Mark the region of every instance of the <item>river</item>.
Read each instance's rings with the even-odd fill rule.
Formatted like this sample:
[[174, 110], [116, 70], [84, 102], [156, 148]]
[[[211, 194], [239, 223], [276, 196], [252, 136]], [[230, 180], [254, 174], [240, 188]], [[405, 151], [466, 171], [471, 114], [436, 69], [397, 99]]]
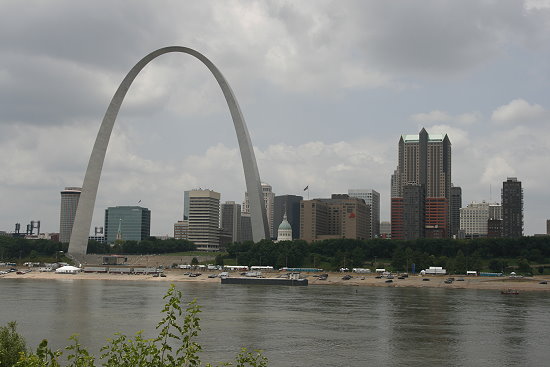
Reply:
[[[550, 331], [550, 298], [546, 292], [525, 292], [519, 295], [501, 295], [499, 291], [432, 288], [402, 288], [331, 286], [290, 287], [280, 286], [248, 286], [182, 282], [175, 285], [184, 293], [186, 300], [197, 299], [202, 308], [200, 316], [202, 331], [198, 340], [203, 347], [202, 361], [214, 363], [231, 360], [241, 346], [263, 350], [272, 366], [363, 366], [367, 365], [400, 366], [548, 366], [550, 362], [548, 338]], [[33, 349], [45, 337], [55, 349], [67, 345], [67, 338], [78, 332], [82, 343], [95, 353], [116, 331], [131, 335], [142, 329], [146, 336], [154, 336], [168, 283], [129, 281], [0, 279], [0, 324], [5, 325], [9, 321], [17, 321], [19, 331]]]

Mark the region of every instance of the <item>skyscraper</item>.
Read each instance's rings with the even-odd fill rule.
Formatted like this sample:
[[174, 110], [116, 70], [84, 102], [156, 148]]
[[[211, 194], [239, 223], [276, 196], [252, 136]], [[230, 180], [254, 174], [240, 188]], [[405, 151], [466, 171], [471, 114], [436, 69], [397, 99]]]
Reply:
[[188, 220], [189, 214], [189, 192], [191, 191], [184, 191], [184, 202], [183, 209], [184, 207], [183, 214], [183, 220]]
[[501, 195], [502, 197], [502, 237], [519, 237], [523, 236], [523, 193], [521, 181], [518, 181], [516, 177], [508, 177], [506, 182], [504, 181]]
[[404, 239], [411, 240], [425, 237], [425, 210], [426, 204], [424, 187], [419, 184], [406, 184], [403, 188], [403, 225]]
[[300, 238], [300, 201], [304, 199], [302, 196], [292, 195], [281, 195], [279, 196], [275, 196], [274, 203], [274, 224], [275, 228], [279, 228], [279, 225], [282, 223], [284, 214], [286, 213], [288, 221], [292, 228], [292, 237], [296, 239]]
[[198, 250], [215, 251], [219, 250], [219, 238], [220, 198], [220, 194], [211, 190], [191, 190], [189, 193], [189, 220], [188, 239], [196, 245]]
[[81, 187], [66, 187], [61, 193], [60, 220], [59, 240], [63, 243], [69, 243], [73, 225], [80, 196], [81, 192]]
[[150, 236], [150, 229], [151, 213], [149, 209], [138, 206], [118, 206], [114, 207], [110, 207], [105, 210], [105, 236], [107, 244], [114, 243], [117, 238], [117, 234], [120, 235], [122, 240], [126, 241], [131, 240], [140, 241]]
[[[272, 186], [267, 183], [262, 182], [261, 185], [267, 217], [269, 227], [270, 237], [275, 239], [276, 235], [274, 224], [274, 201], [275, 195], [272, 191]], [[250, 213], [250, 207], [248, 195], [246, 191], [245, 195], [245, 199], [243, 203], [242, 212], [245, 213]]]
[[224, 232], [231, 237], [231, 242], [241, 242], [241, 205], [237, 204], [233, 201], [228, 201], [221, 205], [221, 227]]
[[[449, 208], [451, 181], [451, 144], [447, 135], [437, 134], [428, 135], [427, 131], [423, 128], [418, 135], [402, 135], [399, 141], [398, 166], [391, 179], [392, 204], [392, 239], [405, 239], [406, 233], [418, 234], [422, 237], [441, 238], [450, 236], [449, 219]], [[417, 220], [415, 213], [420, 209], [416, 208], [407, 208], [407, 205], [416, 205], [424, 196], [423, 220]], [[408, 194], [412, 195], [417, 199], [404, 201], [405, 188], [410, 185], [414, 187], [407, 189]], [[424, 227], [412, 230], [413, 225], [419, 225]], [[412, 223], [404, 223], [406, 219], [412, 219]], [[421, 195], [418, 190], [422, 190], [425, 194]], [[410, 214], [405, 216], [405, 212]]]
[[380, 194], [376, 191], [372, 189], [348, 189], [348, 194], [350, 197], [354, 197], [363, 199], [367, 205], [371, 206], [371, 217], [370, 228], [371, 238], [377, 238], [380, 234]]
[[458, 237], [458, 233], [460, 229], [460, 209], [462, 206], [462, 196], [461, 187], [451, 186], [450, 199], [450, 236], [453, 237], [453, 236]]
[[250, 213], [241, 213], [241, 242], [245, 243], [243, 242], [253, 241], [252, 230]]

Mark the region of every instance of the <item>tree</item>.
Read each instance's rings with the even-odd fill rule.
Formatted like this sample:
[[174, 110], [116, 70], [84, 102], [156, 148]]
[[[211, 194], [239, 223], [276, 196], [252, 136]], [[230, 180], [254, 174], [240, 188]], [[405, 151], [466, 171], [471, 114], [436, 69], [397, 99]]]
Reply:
[[198, 265], [199, 263], [198, 259], [195, 257], [193, 257], [191, 263], [191, 265]]
[[467, 260], [462, 251], [463, 250], [459, 250], [455, 258], [455, 272], [458, 274], [466, 274], [467, 268]]
[[26, 344], [24, 339], [17, 333], [16, 328], [16, 322], [10, 322], [5, 326], [0, 327], [0, 366], [5, 367], [10, 367], [15, 365], [19, 358], [20, 354], [24, 354], [26, 351]]
[[518, 262], [518, 269], [517, 269], [519, 273], [527, 275], [532, 273], [532, 270], [527, 260], [523, 258], [520, 258]]

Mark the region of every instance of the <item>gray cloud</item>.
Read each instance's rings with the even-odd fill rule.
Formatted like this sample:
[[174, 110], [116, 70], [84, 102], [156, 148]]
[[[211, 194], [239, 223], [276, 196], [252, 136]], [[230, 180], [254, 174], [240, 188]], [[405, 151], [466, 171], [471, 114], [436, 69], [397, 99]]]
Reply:
[[[308, 183], [314, 196], [324, 196], [353, 187], [372, 187], [382, 193], [382, 219], [389, 219], [389, 178], [396, 164], [398, 135], [417, 132], [424, 123], [430, 132], [447, 132], [453, 145], [453, 183], [463, 186], [464, 202], [487, 199], [490, 184], [496, 190], [509, 173], [525, 182], [527, 233], [540, 232], [538, 218], [545, 218], [547, 174], [539, 169], [548, 161], [550, 134], [547, 122], [550, 105], [541, 97], [549, 94], [547, 79], [549, 72], [550, 9], [537, 2], [497, 1], [437, 1], [433, 2], [327, 1], [208, 1], [194, 2], [150, 1], [39, 2], [0, 2], [0, 165], [4, 174], [0, 177], [0, 230], [10, 229], [15, 221], [41, 219], [47, 231], [57, 231], [60, 188], [81, 184], [93, 140], [110, 99], [127, 71], [148, 52], [167, 45], [186, 45], [200, 50], [218, 65], [235, 90], [255, 144], [262, 178], [273, 185], [275, 193], [298, 193]], [[121, 110], [107, 156], [93, 224], [101, 224], [104, 207], [142, 202], [153, 210], [153, 233], [168, 233], [180, 214], [182, 190], [206, 186], [221, 191], [223, 200], [242, 200], [244, 183], [229, 114], [219, 88], [202, 64], [187, 56], [167, 54], [147, 67], [134, 83]]]

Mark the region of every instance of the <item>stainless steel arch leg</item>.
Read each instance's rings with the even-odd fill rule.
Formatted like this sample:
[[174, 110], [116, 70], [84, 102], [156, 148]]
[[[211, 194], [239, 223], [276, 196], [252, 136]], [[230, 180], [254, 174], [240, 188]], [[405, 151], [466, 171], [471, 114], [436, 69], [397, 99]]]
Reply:
[[159, 56], [167, 53], [178, 52], [191, 55], [200, 60], [213, 74], [223, 92], [231, 114], [236, 132], [244, 170], [246, 186], [249, 196], [253, 240], [256, 242], [269, 237], [269, 233], [259, 173], [249, 133], [243, 116], [235, 96], [228, 83], [222, 74], [214, 64], [202, 54], [192, 49], [178, 46], [172, 46], [159, 49], [150, 53], [138, 62], [130, 71], [123, 80], [112, 99], [101, 124], [89, 161], [84, 180], [71, 235], [68, 252], [72, 255], [86, 255], [89, 232], [102, 169], [108, 144], [115, 121], [127, 91], [136, 77], [148, 63]]

